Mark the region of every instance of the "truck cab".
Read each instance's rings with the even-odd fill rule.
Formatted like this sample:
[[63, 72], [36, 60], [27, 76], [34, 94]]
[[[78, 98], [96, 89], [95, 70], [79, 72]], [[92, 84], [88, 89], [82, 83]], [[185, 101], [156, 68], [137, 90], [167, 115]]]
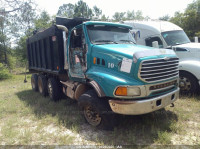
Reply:
[[182, 28], [172, 23], [164, 21], [125, 21], [124, 23], [133, 27], [132, 33], [136, 40], [137, 44], [142, 45], [153, 47], [155, 42], [157, 43], [157, 47], [160, 48], [165, 48], [174, 50], [180, 60], [179, 65], [180, 76], [179, 81], [181, 93], [185, 94], [189, 94], [191, 95], [198, 92], [199, 91], [200, 79], [200, 43], [192, 43]]
[[[41, 32], [28, 39], [27, 42], [29, 61], [29, 70], [35, 73], [32, 78], [32, 86], [34, 90], [41, 84], [41, 90], [45, 89], [52, 100], [58, 100], [60, 92], [58, 88], [62, 88], [63, 93], [67, 96], [77, 101], [83, 115], [89, 124], [102, 128], [108, 128], [113, 126], [115, 114], [113, 113], [128, 115], [139, 115], [149, 113], [163, 108], [173, 103], [179, 98], [178, 75], [179, 75], [178, 66], [179, 60], [173, 50], [164, 49], [158, 49], [134, 44], [136, 43], [130, 31], [132, 27], [127, 25], [115, 23], [105, 22], [91, 21], [76, 19], [57, 18], [56, 24], [54, 28], [56, 32], [45, 37]], [[50, 42], [49, 49], [51, 51], [50, 56], [55, 61], [57, 59], [61, 60], [59, 65], [53, 71], [43, 68], [37, 68], [41, 65], [35, 65], [37, 60], [36, 56], [42, 57], [45, 56], [43, 47], [39, 40], [43, 40], [44, 37]], [[38, 83], [37, 75], [44, 79], [43, 83]], [[60, 53], [56, 57], [56, 51]], [[30, 46], [34, 43], [37, 46]], [[48, 31], [44, 31], [47, 35]], [[38, 47], [36, 42], [39, 42]]]

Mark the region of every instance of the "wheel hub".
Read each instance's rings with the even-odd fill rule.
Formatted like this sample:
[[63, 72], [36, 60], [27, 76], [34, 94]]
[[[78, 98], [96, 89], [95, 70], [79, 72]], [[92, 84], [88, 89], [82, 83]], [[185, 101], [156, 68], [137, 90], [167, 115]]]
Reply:
[[39, 79], [38, 84], [38, 85], [40, 93], [42, 93], [42, 83]]
[[48, 92], [50, 97], [52, 97], [52, 87], [51, 83], [48, 83]]
[[191, 88], [191, 83], [189, 79], [185, 77], [180, 77], [179, 81], [179, 85], [181, 89], [181, 90], [185, 91], [189, 91]]
[[85, 117], [89, 124], [93, 125], [94, 126], [98, 126], [100, 124], [101, 120], [101, 118], [99, 114], [95, 109], [90, 106], [86, 106], [88, 107], [85, 107], [84, 112]]
[[34, 90], [35, 86], [35, 82], [33, 78], [31, 80], [32, 87]]

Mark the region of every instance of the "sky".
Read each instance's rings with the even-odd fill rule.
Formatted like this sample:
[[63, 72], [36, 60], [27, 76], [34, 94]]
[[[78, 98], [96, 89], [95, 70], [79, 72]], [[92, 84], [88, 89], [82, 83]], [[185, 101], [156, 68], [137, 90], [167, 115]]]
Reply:
[[[143, 12], [143, 16], [148, 16], [152, 19], [158, 19], [158, 18], [163, 16], [168, 15], [172, 17], [176, 11], [184, 12], [185, 8], [186, 10], [187, 5], [193, 2], [193, 0], [82, 0], [91, 8], [96, 5], [97, 7], [101, 9], [103, 14], [112, 18], [115, 12], [125, 12], [134, 10], [135, 11], [140, 10]], [[46, 10], [50, 15], [54, 15], [57, 13], [59, 6], [70, 3], [73, 4], [77, 3], [80, 0], [35, 0], [38, 5], [38, 8], [42, 10]]]

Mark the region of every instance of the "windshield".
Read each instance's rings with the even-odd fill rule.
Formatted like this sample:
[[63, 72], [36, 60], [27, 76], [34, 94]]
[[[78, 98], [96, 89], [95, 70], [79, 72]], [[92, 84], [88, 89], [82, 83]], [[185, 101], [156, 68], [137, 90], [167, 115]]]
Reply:
[[126, 44], [131, 44], [135, 43], [135, 41], [130, 32], [128, 28], [119, 27], [106, 25], [88, 25], [87, 28], [90, 40], [93, 44]]
[[162, 35], [168, 46], [180, 45], [181, 44], [189, 43], [190, 41], [189, 39], [183, 30], [176, 30], [178, 31], [173, 31], [163, 32]]

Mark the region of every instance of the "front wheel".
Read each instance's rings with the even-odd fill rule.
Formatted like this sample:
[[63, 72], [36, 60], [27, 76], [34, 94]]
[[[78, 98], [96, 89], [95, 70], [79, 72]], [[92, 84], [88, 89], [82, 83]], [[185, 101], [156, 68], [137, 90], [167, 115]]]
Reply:
[[98, 97], [95, 91], [94, 90], [90, 90], [88, 91], [79, 97], [78, 102], [79, 107], [82, 113], [82, 114], [88, 123], [91, 125], [101, 129], [112, 130], [116, 122], [116, 116], [111, 110], [107, 100], [98, 98]]
[[180, 72], [179, 82], [180, 90], [181, 94], [189, 95], [193, 95], [193, 94], [197, 93], [198, 86], [198, 82], [196, 78], [191, 74], [186, 72]]

